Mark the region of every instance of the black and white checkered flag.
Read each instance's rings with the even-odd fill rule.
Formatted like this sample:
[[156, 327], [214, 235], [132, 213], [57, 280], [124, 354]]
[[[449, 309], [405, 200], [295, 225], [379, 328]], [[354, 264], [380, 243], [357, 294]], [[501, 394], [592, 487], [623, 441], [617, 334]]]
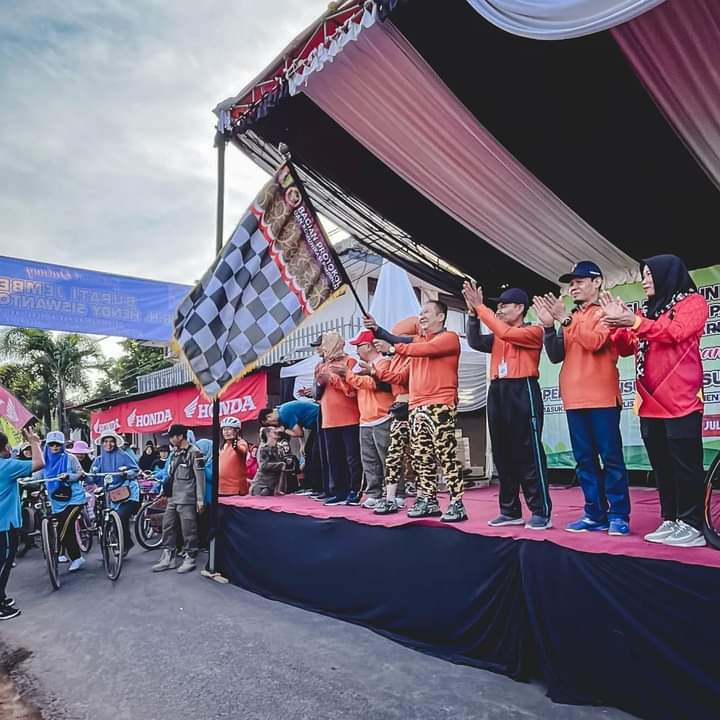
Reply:
[[265, 186], [241, 220], [232, 235], [202, 279], [179, 305], [174, 325], [175, 340], [184, 354], [198, 382], [209, 397], [214, 397], [232, 380], [252, 370], [261, 358], [297, 328], [304, 319], [341, 291], [348, 280], [317, 218], [302, 186], [289, 165], [285, 162]]

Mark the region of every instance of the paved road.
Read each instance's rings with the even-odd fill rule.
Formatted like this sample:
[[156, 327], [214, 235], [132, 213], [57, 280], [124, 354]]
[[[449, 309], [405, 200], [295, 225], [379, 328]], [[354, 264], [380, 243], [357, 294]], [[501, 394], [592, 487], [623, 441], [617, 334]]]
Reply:
[[230, 585], [223, 586], [195, 575], [151, 574], [150, 567], [159, 555], [134, 549], [117, 584], [105, 579], [97, 550], [93, 549], [86, 570], [66, 577], [60, 592], [51, 591], [38, 550], [19, 562], [8, 588], [24, 611], [22, 617], [3, 623], [0, 636], [4, 652], [26, 649], [31, 655], [20, 663], [20, 687], [31, 691], [45, 718], [56, 720], [354, 720], [499, 720], [551, 718], [555, 720], [627, 720], [630, 716], [611, 709], [569, 707], [551, 704], [540, 687], [518, 683], [495, 674], [453, 664], [414, 652], [360, 627], [264, 599]]

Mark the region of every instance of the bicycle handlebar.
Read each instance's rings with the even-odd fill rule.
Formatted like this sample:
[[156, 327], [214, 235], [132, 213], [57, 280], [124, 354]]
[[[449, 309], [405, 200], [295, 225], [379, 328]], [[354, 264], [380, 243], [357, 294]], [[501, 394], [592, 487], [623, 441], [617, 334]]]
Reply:
[[64, 477], [57, 476], [59, 477], [43, 478], [35, 479], [30, 477], [28, 478], [19, 478], [18, 481], [19, 484], [24, 486], [28, 485], [41, 484], [50, 482], [55, 481], [59, 481], [64, 479]]

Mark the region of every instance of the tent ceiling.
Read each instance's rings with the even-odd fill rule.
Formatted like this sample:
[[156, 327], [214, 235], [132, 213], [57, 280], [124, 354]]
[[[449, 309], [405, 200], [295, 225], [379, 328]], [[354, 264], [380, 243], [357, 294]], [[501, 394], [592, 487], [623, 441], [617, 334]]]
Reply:
[[[665, 252], [680, 253], [692, 268], [717, 263], [715, 236], [720, 225], [720, 204], [716, 190], [644, 90], [609, 32], [567, 41], [537, 42], [506, 33], [483, 20], [467, 3], [458, 1], [443, 4], [416, 2], [400, 3], [391, 19], [465, 105], [515, 157], [608, 240], [635, 258]], [[303, 95], [286, 99], [252, 128], [267, 144], [288, 143], [297, 162], [357, 197], [420, 242], [492, 289], [504, 282], [521, 285], [534, 292], [548, 289], [548, 282], [495, 249], [453, 220], [391, 171]]]

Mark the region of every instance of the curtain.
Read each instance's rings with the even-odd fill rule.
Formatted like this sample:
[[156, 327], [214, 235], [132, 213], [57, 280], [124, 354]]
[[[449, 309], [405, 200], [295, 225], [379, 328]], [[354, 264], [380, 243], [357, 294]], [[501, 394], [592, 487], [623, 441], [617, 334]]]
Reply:
[[463, 105], [390, 21], [368, 28], [329, 64], [310, 78], [304, 92], [334, 120], [414, 188], [491, 245], [553, 282], [581, 258], [595, 261], [604, 269], [608, 286], [634, 280], [637, 263], [605, 239], [558, 198], [511, 155]]
[[716, 186], [720, 189], [720, 0], [670, 0], [660, 7], [612, 31], [613, 35], [649, 92]]
[[513, 34], [540, 40], [558, 40], [579, 37], [602, 31], [627, 22], [658, 5], [665, 0], [468, 0], [469, 4], [488, 21], [501, 29]]

